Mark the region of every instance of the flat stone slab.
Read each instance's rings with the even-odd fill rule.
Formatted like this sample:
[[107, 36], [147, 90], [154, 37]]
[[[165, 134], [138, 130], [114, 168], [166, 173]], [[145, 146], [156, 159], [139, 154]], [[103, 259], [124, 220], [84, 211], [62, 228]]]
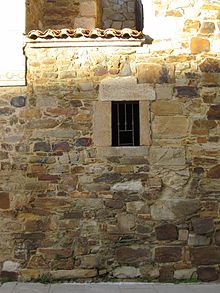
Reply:
[[14, 282], [10, 283], [5, 283], [0, 286], [0, 293], [74, 293], [127, 293], [220, 293], [220, 283], [212, 284], [177, 284], [167, 284], [145, 283], [100, 283], [96, 284], [92, 283], [70, 283], [52, 284], [28, 283], [17, 283]]

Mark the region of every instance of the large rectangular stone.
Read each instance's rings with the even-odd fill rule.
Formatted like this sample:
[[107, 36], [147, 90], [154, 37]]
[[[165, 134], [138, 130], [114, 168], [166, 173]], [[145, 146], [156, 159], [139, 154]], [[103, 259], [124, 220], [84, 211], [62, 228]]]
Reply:
[[152, 127], [152, 133], [154, 138], [181, 138], [186, 136], [188, 131], [188, 121], [187, 117], [183, 116], [174, 116], [176, 117], [170, 116], [158, 116], [153, 120]]
[[139, 84], [137, 83], [137, 79], [134, 77], [118, 77], [114, 78], [107, 78], [101, 81], [99, 89], [99, 94], [98, 96], [99, 100], [104, 101], [132, 101], [151, 100], [155, 100], [156, 94], [155, 96], [155, 91], [153, 86], [146, 84]]

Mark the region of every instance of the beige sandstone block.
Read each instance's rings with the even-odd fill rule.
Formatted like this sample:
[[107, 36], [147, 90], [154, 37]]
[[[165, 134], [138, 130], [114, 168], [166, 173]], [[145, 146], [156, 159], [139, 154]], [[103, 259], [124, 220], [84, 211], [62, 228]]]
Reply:
[[82, 28], [91, 29], [95, 28], [96, 24], [96, 20], [95, 17], [77, 17], [76, 19], [75, 17], [75, 22], [74, 27], [77, 28]]
[[118, 77], [116, 78], [107, 78], [101, 81], [101, 83], [99, 89], [99, 97], [98, 95], [99, 100], [106, 101], [123, 101], [123, 100], [127, 101], [132, 100], [130, 101], [140, 100], [138, 101], [145, 100], [154, 100], [155, 98], [155, 92], [154, 87], [146, 84], [137, 84], [137, 79], [134, 77]]
[[86, 17], [90, 16], [94, 16], [95, 17], [97, 13], [97, 10], [96, 1], [80, 1], [80, 15], [82, 16], [86, 16]]
[[94, 111], [95, 115], [94, 116], [94, 144], [97, 146], [111, 146], [111, 102], [103, 102], [97, 101], [99, 102], [95, 102]]
[[162, 100], [158, 101], [154, 101], [152, 104], [152, 105], [151, 109], [154, 114], [159, 116], [170, 115], [182, 114], [182, 105], [177, 101], [165, 101]]
[[156, 116], [152, 124], [152, 133], [154, 138], [181, 138], [186, 136], [188, 131], [188, 121], [187, 117], [183, 116]]
[[173, 95], [174, 86], [170, 84], [157, 84], [156, 87], [156, 96], [157, 100], [166, 99], [171, 99]]
[[137, 67], [137, 74], [138, 82], [141, 83], [149, 83], [153, 84], [158, 83], [156, 84], [170, 83], [174, 83], [175, 81], [175, 69], [173, 65], [174, 64], [163, 64], [163, 65], [156, 63], [144, 63], [142, 64], [138, 64]]
[[153, 165], [168, 166], [166, 165], [173, 166], [180, 166], [185, 165], [185, 149], [182, 147], [177, 148], [163, 147], [151, 147], [150, 150], [150, 164]]

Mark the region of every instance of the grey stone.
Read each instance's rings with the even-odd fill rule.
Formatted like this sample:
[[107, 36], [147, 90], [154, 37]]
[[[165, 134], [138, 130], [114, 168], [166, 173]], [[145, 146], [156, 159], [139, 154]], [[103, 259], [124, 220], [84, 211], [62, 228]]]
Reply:
[[113, 276], [117, 278], [123, 279], [136, 278], [140, 276], [140, 269], [133, 267], [125, 266], [120, 267], [116, 268], [113, 272]]
[[57, 280], [65, 280], [72, 279], [85, 278], [89, 278], [97, 276], [97, 270], [93, 269], [74, 269], [72, 270], [64, 270], [52, 271], [51, 274], [52, 279]]
[[192, 268], [190, 269], [186, 269], [176, 270], [174, 273], [174, 278], [178, 280], [189, 280], [196, 276], [196, 268]]
[[132, 180], [130, 181], [122, 182], [114, 184], [111, 189], [116, 192], [123, 192], [127, 191], [128, 192], [132, 192], [136, 193], [141, 191], [143, 188], [142, 184], [140, 180]]
[[21, 265], [17, 262], [11, 261], [5, 261], [3, 264], [2, 271], [9, 272], [17, 272], [20, 266]]
[[210, 239], [206, 236], [201, 235], [189, 234], [188, 245], [191, 246], [202, 246], [209, 245], [210, 243]]
[[22, 96], [18, 96], [13, 98], [12, 98], [10, 103], [11, 103], [12, 106], [20, 108], [20, 107], [24, 107], [26, 104], [26, 97]]

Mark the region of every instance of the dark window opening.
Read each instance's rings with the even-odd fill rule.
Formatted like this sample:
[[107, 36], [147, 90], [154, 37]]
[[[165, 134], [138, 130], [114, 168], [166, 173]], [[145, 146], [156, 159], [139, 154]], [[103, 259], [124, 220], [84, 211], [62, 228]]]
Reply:
[[139, 146], [140, 144], [140, 137], [139, 108], [139, 102], [112, 102], [112, 146]]
[[141, 0], [136, 0], [135, 4], [136, 4], [135, 8], [136, 14], [135, 12], [136, 20], [136, 28], [138, 31], [142, 31], [144, 27], [144, 14], [143, 5]]

